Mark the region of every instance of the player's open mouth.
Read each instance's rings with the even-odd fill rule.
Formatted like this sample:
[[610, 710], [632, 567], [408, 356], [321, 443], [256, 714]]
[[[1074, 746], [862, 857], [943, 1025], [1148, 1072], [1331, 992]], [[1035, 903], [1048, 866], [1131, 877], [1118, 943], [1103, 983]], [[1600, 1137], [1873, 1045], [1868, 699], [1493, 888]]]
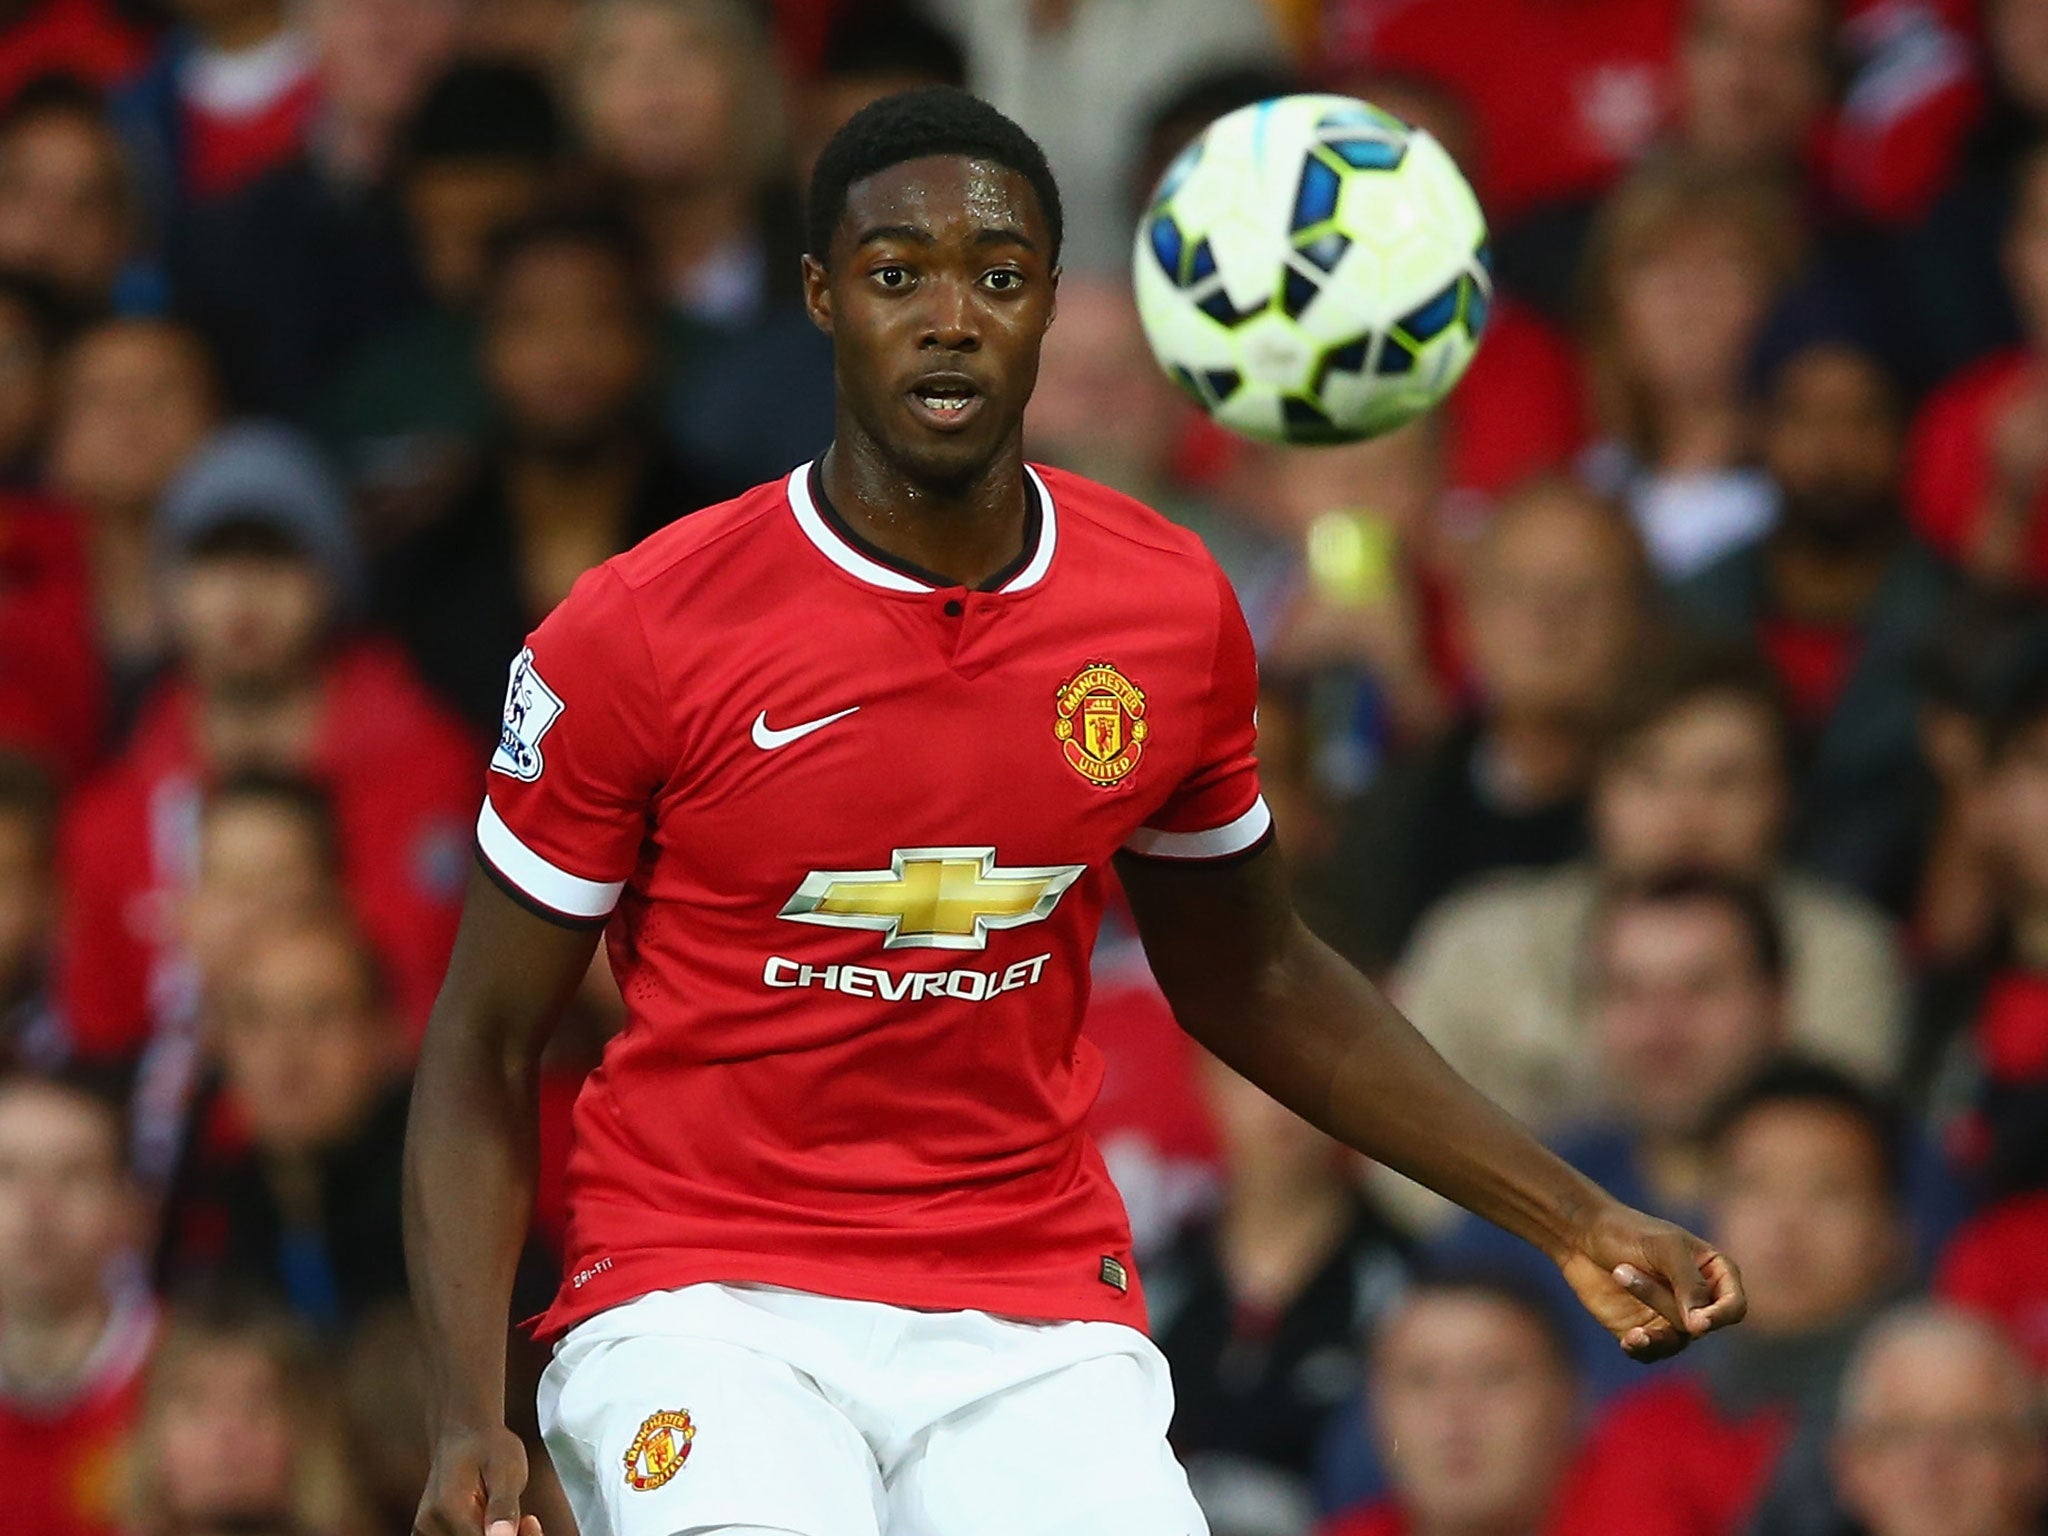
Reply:
[[929, 425], [942, 430], [953, 429], [963, 425], [978, 413], [984, 398], [972, 382], [959, 376], [921, 380], [908, 394], [912, 404]]

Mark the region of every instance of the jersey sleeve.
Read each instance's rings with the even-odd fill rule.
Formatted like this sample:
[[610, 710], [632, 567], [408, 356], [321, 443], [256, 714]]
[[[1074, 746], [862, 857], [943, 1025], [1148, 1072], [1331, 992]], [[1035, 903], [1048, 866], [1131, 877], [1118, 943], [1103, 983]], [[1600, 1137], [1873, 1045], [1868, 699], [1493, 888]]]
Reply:
[[1219, 603], [1217, 633], [1208, 684], [1202, 742], [1193, 768], [1155, 813], [1124, 843], [1126, 852], [1150, 858], [1179, 861], [1227, 860], [1247, 855], [1263, 845], [1271, 836], [1271, 817], [1260, 790], [1255, 751], [1258, 680], [1253, 642], [1235, 595], [1221, 569], [1212, 567]]
[[608, 567], [585, 574], [512, 662], [498, 743], [491, 759], [476, 841], [484, 867], [510, 895], [541, 915], [568, 925], [599, 925], [610, 915], [638, 858], [653, 794], [669, 774], [672, 731], [641, 621], [627, 588]]

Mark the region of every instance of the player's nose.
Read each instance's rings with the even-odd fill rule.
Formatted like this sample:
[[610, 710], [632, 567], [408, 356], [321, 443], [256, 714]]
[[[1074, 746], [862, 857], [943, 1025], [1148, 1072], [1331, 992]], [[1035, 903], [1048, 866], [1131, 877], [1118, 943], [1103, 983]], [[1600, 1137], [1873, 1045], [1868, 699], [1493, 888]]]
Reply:
[[928, 301], [921, 344], [926, 349], [958, 351], [978, 351], [980, 336], [979, 317], [971, 283], [954, 280], [941, 280], [927, 286]]

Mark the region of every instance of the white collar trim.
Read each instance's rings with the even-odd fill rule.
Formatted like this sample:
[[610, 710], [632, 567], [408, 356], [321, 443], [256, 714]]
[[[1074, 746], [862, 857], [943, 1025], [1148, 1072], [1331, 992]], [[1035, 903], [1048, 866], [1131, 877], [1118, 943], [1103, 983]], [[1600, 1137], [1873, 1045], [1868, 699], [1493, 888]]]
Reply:
[[[893, 591], [923, 593], [935, 590], [930, 584], [870, 558], [839, 535], [818, 510], [808, 489], [812, 464], [807, 462], [793, 471], [787, 481], [787, 499], [798, 524], [808, 539], [834, 564], [864, 582]], [[1040, 498], [1041, 518], [1038, 545], [1029, 562], [999, 590], [1003, 593], [1019, 593], [1040, 583], [1050, 568], [1057, 541], [1057, 515], [1052, 495], [1035, 469], [1027, 465], [1025, 471]]]

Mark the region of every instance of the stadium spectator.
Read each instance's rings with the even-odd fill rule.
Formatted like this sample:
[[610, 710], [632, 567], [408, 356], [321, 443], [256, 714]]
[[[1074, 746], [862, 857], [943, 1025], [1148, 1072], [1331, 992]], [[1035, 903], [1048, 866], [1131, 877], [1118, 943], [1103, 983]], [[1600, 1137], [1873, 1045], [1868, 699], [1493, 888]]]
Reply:
[[157, 1333], [156, 1308], [143, 1288], [120, 1275], [141, 1237], [142, 1208], [124, 1170], [120, 1107], [79, 1081], [0, 1073], [0, 1479], [4, 1479], [9, 1525], [37, 1536], [112, 1536], [126, 1527], [119, 1470], [139, 1406], [141, 1379]]
[[53, 346], [56, 324], [41, 284], [0, 276], [0, 745], [32, 755], [69, 780], [85, 772], [101, 751], [103, 685], [84, 528], [71, 507], [39, 486], [45, 431], [54, 392]]
[[341, 493], [301, 440], [278, 429], [245, 424], [217, 435], [179, 478], [160, 509], [158, 535], [175, 665], [150, 698], [125, 751], [71, 807], [64, 849], [66, 931], [59, 997], [80, 1050], [94, 1057], [133, 1057], [160, 1030], [189, 1033], [196, 1006], [188, 963], [167, 916], [191, 879], [199, 808], [209, 782], [249, 767], [303, 773], [325, 788], [334, 806], [351, 900], [391, 974], [402, 1017], [421, 1020], [440, 978], [466, 863], [481, 765], [473, 741], [431, 699], [387, 641], [351, 638], [341, 626], [357, 586]]
[[1584, 805], [1600, 723], [1644, 627], [1645, 579], [1641, 547], [1625, 519], [1567, 481], [1538, 481], [1509, 496], [1474, 547], [1463, 631], [1479, 687], [1476, 707], [1441, 742], [1395, 764], [1347, 814], [1317, 902], [1343, 920], [1324, 935], [1355, 962], [1380, 971], [1401, 951], [1421, 914], [1446, 893], [1477, 875], [1507, 867], [1553, 865], [1580, 854], [1585, 844]]
[[150, 276], [136, 261], [142, 221], [123, 145], [98, 94], [69, 80], [36, 81], [0, 113], [0, 267], [44, 281], [61, 301], [82, 317], [96, 318], [111, 308], [147, 309], [160, 297]]
[[314, 415], [323, 436], [338, 452], [346, 478], [358, 493], [366, 536], [374, 547], [395, 540], [423, 520], [458, 480], [471, 444], [489, 425], [489, 400], [477, 362], [476, 313], [491, 244], [503, 231], [540, 209], [554, 183], [567, 145], [566, 128], [545, 79], [517, 65], [458, 63], [430, 89], [402, 133], [393, 176], [405, 217], [411, 260], [431, 303], [368, 341], [326, 392]]
[[1768, 425], [1762, 446], [1780, 507], [1778, 527], [1705, 568], [1679, 591], [1682, 604], [1701, 624], [1757, 641], [1780, 676], [1792, 708], [1804, 764], [1795, 793], [1788, 853], [1807, 868], [1901, 912], [1907, 906], [1916, 874], [1928, 793], [1919, 756], [1916, 662], [1948, 599], [1942, 572], [1907, 535], [1899, 505], [1900, 407], [1894, 384], [1851, 323], [1818, 309], [1779, 328], [1757, 369]]
[[[1696, 1227], [1702, 1224], [1708, 1122], [1721, 1103], [1772, 1059], [1785, 1042], [1785, 940], [1768, 902], [1754, 888], [1727, 877], [1675, 874], [1620, 886], [1603, 897], [1589, 920], [1582, 966], [1587, 976], [1586, 1025], [1569, 1066], [1589, 1079], [1598, 1097], [1550, 1135], [1554, 1148], [1628, 1202]], [[1559, 1273], [1539, 1253], [1486, 1223], [1464, 1216], [1443, 1235], [1432, 1254], [1441, 1263], [1480, 1267], [1508, 1277], [1557, 1303], [1579, 1367], [1596, 1397], [1608, 1398], [1641, 1380], [1603, 1329], [1587, 1330]]]
[[1933, 1112], [1950, 1120], [1951, 1140], [1989, 1204], [1961, 1229], [1946, 1254], [1936, 1284], [1941, 1294], [1999, 1318], [2033, 1359], [2048, 1367], [2048, 1280], [2030, 1257], [2048, 1237], [2048, 988], [2048, 675], [2038, 665], [2017, 683], [1990, 726], [1986, 765], [1968, 829], [1985, 863], [1988, 889], [1995, 893], [1995, 920], [1978, 950], [1927, 971], [1917, 1064], [1919, 1081], [1943, 1086]]
[[958, 40], [906, 0], [877, 0], [846, 9], [828, 27], [815, 71], [802, 83], [792, 110], [792, 162], [797, 185], [807, 185], [818, 152], [837, 129], [863, 107], [888, 94], [928, 86], [966, 87], [966, 60]]
[[133, 1506], [124, 1530], [140, 1536], [368, 1536], [325, 1368], [306, 1332], [292, 1318], [250, 1298], [223, 1293], [196, 1298], [172, 1310], [149, 1378], [130, 1468]]
[[55, 924], [55, 848], [57, 799], [50, 776], [31, 760], [0, 753], [0, 1074], [20, 1067], [46, 1071], [60, 1064], [69, 1046], [49, 995], [52, 932]]
[[404, 640], [425, 679], [482, 735], [496, 735], [504, 703], [507, 668], [529, 634], [584, 572], [704, 502], [656, 426], [654, 397], [661, 319], [644, 249], [631, 223], [602, 210], [548, 213], [508, 230], [493, 250], [481, 306], [483, 369], [495, 407], [496, 429], [464, 488], [446, 510], [384, 561], [376, 579], [378, 606], [387, 628]]
[[303, 777], [262, 769], [246, 769], [224, 778], [210, 788], [200, 809], [191, 886], [183, 901], [179, 927], [196, 973], [195, 992], [207, 996], [232, 983], [266, 927], [280, 923], [307, 922], [342, 907], [342, 852], [331, 803], [319, 787]]
[[1830, 101], [1835, 45], [1832, 8], [1822, 0], [1691, 0], [1678, 56], [1678, 142], [1699, 161], [1741, 171], [1796, 177], [1808, 168]]
[[1359, 1346], [1406, 1282], [1406, 1246], [1358, 1191], [1346, 1150], [1212, 1058], [1202, 1068], [1224, 1153], [1221, 1204], [1213, 1219], [1192, 1225], [1146, 1270], [1154, 1334], [1173, 1369], [1176, 1402], [1171, 1437], [1204, 1504], [1285, 1503], [1305, 1497], [1319, 1429], [1330, 1410], [1357, 1390]]
[[318, 1329], [333, 1330], [352, 1324], [381, 1303], [406, 1296], [399, 1200], [405, 1102], [400, 1066], [405, 1040], [390, 1014], [373, 956], [344, 921], [329, 917], [269, 926], [254, 936], [241, 962], [210, 999], [210, 1045], [219, 1062], [226, 1100], [248, 1140], [237, 1152], [200, 1148], [167, 1212], [166, 1271], [184, 1277], [210, 1275], [270, 1296]]
[[1761, 328], [1800, 260], [1795, 208], [1773, 182], [1675, 160], [1644, 167], [1602, 207], [1585, 261], [1586, 336], [1596, 415], [1605, 440], [1585, 457], [1586, 477], [1602, 492], [1624, 499], [1661, 576], [1687, 578], [1769, 528], [1774, 511], [1771, 484], [1757, 465], [1758, 421], [1746, 388], [1747, 367]]
[[122, 320], [106, 322], [81, 336], [60, 369], [49, 460], [50, 487], [75, 505], [82, 517], [92, 584], [92, 627], [106, 672], [106, 719], [97, 725], [107, 741], [123, 740], [144, 692], [162, 662], [165, 639], [156, 580], [150, 521], [169, 483], [218, 423], [220, 400], [212, 362], [200, 339], [190, 329], [166, 321]]
[[1544, 204], [1582, 199], [1605, 191], [1647, 149], [1667, 118], [1674, 89], [1673, 73], [1683, 8], [1670, 0], [1597, 0], [1565, 10], [1536, 0], [1419, 0], [1391, 7], [1374, 0], [1331, 0], [1331, 45], [1341, 54], [1363, 58], [1375, 67], [1430, 78], [1465, 99], [1479, 119], [1484, 150], [1476, 181], [1492, 221], [1503, 230]]
[[1574, 1536], [1569, 1478], [1580, 1432], [1579, 1381], [1555, 1316], [1526, 1292], [1481, 1276], [1448, 1271], [1424, 1275], [1383, 1319], [1370, 1346], [1367, 1402], [1374, 1448], [1388, 1475], [1388, 1495], [1323, 1523], [1318, 1536], [1465, 1536], [1469, 1533], [1528, 1532], [1535, 1536]]
[[1905, 1306], [1874, 1323], [1852, 1360], [1844, 1379], [1831, 1459], [1839, 1502], [1868, 1536], [2036, 1536], [2048, 1523], [2048, 1450], [2038, 1389], [2015, 1359], [2011, 1340], [1992, 1325], [1935, 1306]]
[[147, 59], [147, 38], [118, 0], [6, 0], [0, 7], [0, 104], [8, 100], [29, 83], [44, 76], [70, 76], [102, 89], [114, 85], [134, 72]]
[[390, 179], [399, 134], [453, 53], [464, 0], [315, 0], [302, 11], [316, 59], [318, 100], [311, 130], [301, 151], [234, 194], [195, 209], [173, 229], [168, 264], [179, 310], [205, 330], [220, 356], [233, 396], [253, 410], [300, 416], [364, 341], [408, 317], [423, 299], [406, 253], [403, 219]]
[[1792, 769], [1789, 727], [1773, 674], [1747, 646], [1675, 642], [1654, 655], [1624, 683], [1605, 731], [1591, 801], [1594, 857], [1549, 871], [1507, 872], [1445, 899], [1425, 918], [1398, 971], [1401, 1001], [1441, 1050], [1525, 1122], [1546, 1130], [1602, 1112], [1604, 1093], [1585, 1051], [1587, 937], [1606, 887], [1707, 870], [1764, 887], [1784, 936], [1787, 1028], [1797, 1046], [1874, 1084], [1888, 1083], [1903, 1061], [1907, 983], [1888, 921], [1871, 905], [1782, 861]]
[[123, 86], [114, 98], [114, 107], [159, 227], [169, 226], [189, 204], [233, 193], [296, 155], [310, 124], [318, 94], [312, 47], [286, 0], [168, 0], [180, 26], [166, 38], [150, 68]]
[[2038, 593], [2048, 581], [2048, 147], [2027, 155], [2017, 170], [2013, 209], [2003, 243], [2004, 270], [2021, 322], [2022, 344], [2000, 352], [1947, 381], [1924, 405], [1914, 428], [1906, 494], [1914, 525], [1930, 544], [1982, 584], [1997, 590]]
[[1709, 1136], [1709, 1238], [1741, 1258], [1751, 1308], [1743, 1330], [1687, 1372], [1664, 1369], [1651, 1381], [1610, 1401], [1592, 1428], [1576, 1512], [1584, 1530], [1629, 1530], [1639, 1536], [1737, 1536], [1766, 1503], [1781, 1465], [1797, 1466], [1824, 1446], [1840, 1375], [1860, 1330], [1901, 1284], [1909, 1245], [1898, 1199], [1898, 1139], [1893, 1117], [1845, 1077], [1796, 1061], [1767, 1069], [1721, 1108]]
[[1016, 121], [1043, 146], [1059, 185], [1066, 226], [1062, 263], [1071, 271], [1115, 272], [1124, 268], [1130, 247], [1129, 194], [1149, 115], [1160, 100], [1200, 74], [1223, 68], [1282, 62], [1271, 10], [1256, 0], [1069, 0], [1033, 6], [990, 5], [980, 0], [936, 0], [930, 9], [965, 45], [970, 87]]
[[666, 428], [715, 500], [780, 475], [821, 451], [832, 435], [830, 347], [798, 303], [802, 239], [797, 199], [782, 170], [783, 95], [763, 17], [737, 0], [601, 0], [588, 11], [569, 80], [576, 116], [597, 169], [620, 183], [649, 242], [660, 290], [688, 337], [668, 386]]

